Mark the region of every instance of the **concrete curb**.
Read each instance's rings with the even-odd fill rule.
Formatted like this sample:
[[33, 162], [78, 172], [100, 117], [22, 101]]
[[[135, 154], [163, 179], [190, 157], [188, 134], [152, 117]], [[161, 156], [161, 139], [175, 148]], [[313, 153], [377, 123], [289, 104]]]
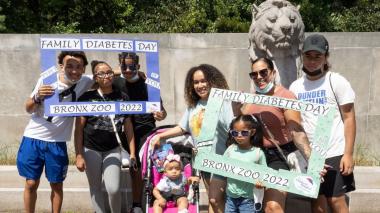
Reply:
[[[380, 167], [355, 167], [355, 177], [357, 190], [349, 194], [350, 213], [367, 213], [380, 212], [380, 208], [376, 204], [380, 199]], [[74, 166], [70, 166], [68, 172], [67, 178], [64, 183], [64, 200], [62, 210], [64, 212], [92, 212], [88, 185], [85, 173], [80, 173]], [[16, 166], [0, 166], [0, 198], [0, 212], [23, 212], [23, 193], [24, 179], [18, 175]], [[50, 187], [45, 177], [42, 177], [38, 193], [38, 198], [36, 208], [37, 212], [50, 212]], [[298, 209], [302, 208], [306, 212], [310, 210], [310, 205], [307, 200], [299, 198], [293, 198], [287, 201], [287, 212], [291, 212], [290, 210], [292, 206]], [[126, 200], [123, 209], [127, 209], [131, 199], [130, 190], [127, 186], [131, 184], [128, 172], [124, 172], [123, 177], [124, 180], [122, 188], [123, 194], [123, 200]], [[201, 184], [201, 198], [200, 203], [201, 209], [207, 209], [207, 198], [203, 184]]]

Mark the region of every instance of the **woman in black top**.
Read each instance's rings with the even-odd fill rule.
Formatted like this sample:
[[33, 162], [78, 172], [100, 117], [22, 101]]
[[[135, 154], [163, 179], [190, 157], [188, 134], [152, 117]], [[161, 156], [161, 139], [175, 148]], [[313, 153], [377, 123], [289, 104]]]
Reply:
[[[111, 119], [113, 119], [115, 124], [117, 134], [122, 134], [124, 128], [129, 146], [130, 154], [131, 159], [136, 159], [135, 154], [135, 149], [134, 136], [132, 124], [130, 117], [126, 115], [97, 115], [93, 116], [85, 116], [77, 117], [75, 125], [75, 138], [76, 160], [76, 165], [79, 171], [86, 171], [87, 178], [89, 182], [91, 198], [95, 212], [105, 212], [104, 199], [102, 189], [102, 180], [104, 181], [108, 196], [109, 205], [112, 212], [121, 212], [121, 197], [119, 189], [120, 187], [121, 149], [115, 133]], [[106, 62], [100, 61], [92, 61], [91, 63], [94, 79], [98, 85], [98, 89], [92, 90], [85, 93], [79, 98], [79, 101], [93, 102], [110, 101], [126, 101], [128, 96], [120, 91], [112, 87], [112, 82], [114, 74], [111, 68]]]

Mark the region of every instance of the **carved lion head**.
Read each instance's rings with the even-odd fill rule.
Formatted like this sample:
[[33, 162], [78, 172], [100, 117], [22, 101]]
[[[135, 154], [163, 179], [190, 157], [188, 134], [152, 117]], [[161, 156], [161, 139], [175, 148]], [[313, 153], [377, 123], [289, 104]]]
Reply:
[[295, 7], [287, 1], [283, 0], [268, 0], [259, 5], [259, 7], [253, 4], [252, 15], [253, 17], [249, 32], [249, 39], [250, 47], [249, 45], [250, 58], [254, 60], [259, 57], [279, 58], [288, 57], [298, 57], [299, 55], [304, 38], [304, 25], [301, 16], [299, 12], [299, 8]]

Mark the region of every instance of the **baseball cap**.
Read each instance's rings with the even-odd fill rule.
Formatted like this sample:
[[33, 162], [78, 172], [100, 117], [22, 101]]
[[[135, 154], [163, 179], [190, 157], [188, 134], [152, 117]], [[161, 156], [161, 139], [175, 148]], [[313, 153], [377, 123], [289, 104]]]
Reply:
[[327, 40], [323, 35], [317, 34], [312, 34], [305, 39], [302, 51], [305, 52], [313, 50], [317, 51], [324, 54], [329, 50], [329, 45]]

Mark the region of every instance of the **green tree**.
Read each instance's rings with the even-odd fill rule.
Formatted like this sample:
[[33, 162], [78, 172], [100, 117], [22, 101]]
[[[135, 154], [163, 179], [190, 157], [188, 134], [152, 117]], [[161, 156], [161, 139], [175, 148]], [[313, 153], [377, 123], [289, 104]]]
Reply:
[[1, 14], [5, 15], [5, 24], [7, 28], [7, 32], [14, 33], [71, 33], [80, 32], [85, 33], [100, 32], [115, 33], [126, 24], [124, 20], [131, 12], [133, 8], [128, 1], [120, 0], [90, 0], [86, 1], [74, 0], [20, 0], [6, 1], [4, 0], [0, 2], [0, 6], [4, 8]]
[[330, 1], [322, 0], [294, 0], [293, 3], [301, 6], [300, 10], [305, 26], [305, 31], [310, 32], [363, 32], [367, 31], [371, 32], [380, 30], [380, 1], [376, 0], [353, 0], [349, 1], [343, 0], [334, 0]]
[[216, 14], [217, 18], [214, 22], [216, 32], [248, 32], [252, 17], [251, 8], [252, 10], [252, 1], [248, 0], [217, 0], [215, 6]]
[[182, 28], [180, 24], [185, 11], [191, 11], [190, 8], [191, 1], [183, 0], [161, 0], [163, 1], [155, 0], [150, 1], [146, 0], [136, 1], [133, 6], [134, 6], [133, 11], [130, 16], [126, 19], [126, 23], [121, 29], [122, 32], [129, 33], [138, 33], [147, 32], [152, 33], [169, 32], [177, 32]]
[[[6, 31], [5, 22], [4, 24], [5, 20], [5, 15], [0, 15], [0, 32], [5, 32]], [[1, 13], [2, 9], [0, 6], [0, 11]]]
[[125, 19], [129, 17], [133, 10], [133, 5], [129, 1], [121, 0], [89, 0], [85, 1], [73, 0], [74, 4], [70, 5], [69, 12], [66, 14], [67, 18], [65, 24], [76, 23], [76, 27], [79, 32], [86, 33], [115, 33], [119, 32], [122, 27], [126, 25]]
[[361, 0], [356, 4], [349, 8], [346, 8], [339, 12], [336, 11], [331, 14], [331, 19], [333, 24], [333, 31], [342, 31], [351, 32], [355, 31], [360, 32], [370, 31], [368, 32], [380, 31], [380, 1], [375, 1]]
[[0, 5], [3, 9], [1, 12], [5, 17], [4, 23], [6, 27], [6, 32], [11, 33], [35, 33], [42, 32], [40, 24], [40, 12], [38, 11], [39, 5], [39, 1], [17, 0], [11, 1], [7, 1], [3, 0]]
[[[261, 4], [265, 0], [128, 0], [89, 0], [85, 1], [71, 0], [0, 0], [0, 26], [0, 32], [11, 33], [159, 33], [164, 32], [168, 33], [217, 32], [248, 32], [252, 17], [251, 11], [252, 3]], [[300, 10], [307, 32], [317, 31], [321, 32], [362, 31], [380, 31], [380, 0], [289, 0], [296, 5], [300, 5]]]

